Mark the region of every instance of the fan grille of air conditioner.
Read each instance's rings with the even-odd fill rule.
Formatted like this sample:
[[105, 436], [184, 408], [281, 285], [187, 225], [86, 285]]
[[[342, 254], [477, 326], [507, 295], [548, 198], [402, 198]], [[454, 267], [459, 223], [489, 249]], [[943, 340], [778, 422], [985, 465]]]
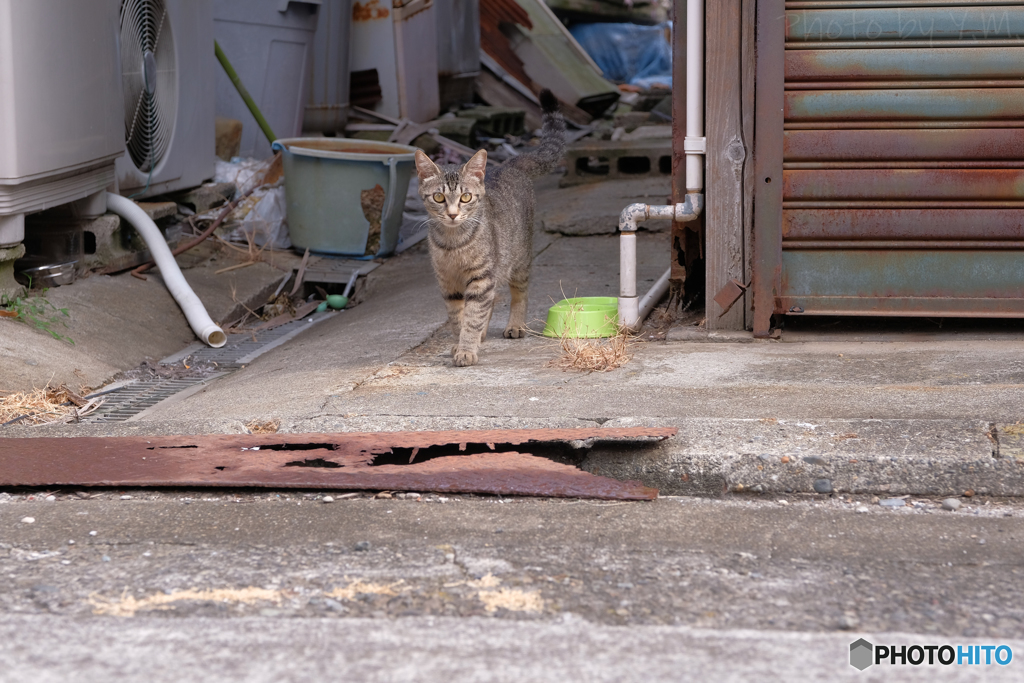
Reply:
[[175, 113], [177, 109], [177, 79], [173, 37], [166, 8], [162, 0], [122, 0], [120, 12], [121, 31], [120, 36], [122, 75], [125, 110], [124, 115], [126, 144], [131, 159], [140, 171], [148, 172], [160, 162], [167, 150], [173, 133]]

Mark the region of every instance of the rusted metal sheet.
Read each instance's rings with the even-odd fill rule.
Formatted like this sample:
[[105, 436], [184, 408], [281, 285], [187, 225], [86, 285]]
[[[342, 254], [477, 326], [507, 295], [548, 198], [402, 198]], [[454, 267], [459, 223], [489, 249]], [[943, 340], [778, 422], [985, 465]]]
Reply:
[[[754, 299], [772, 306], [755, 314], [755, 334], [762, 335], [769, 314], [1024, 316], [1024, 78], [1024, 2], [948, 2], [944, 0], [804, 1], [759, 0], [758, 59], [756, 156], [760, 163], [758, 205], [768, 204], [757, 216], [754, 242], [764, 255], [755, 260]], [[776, 17], [785, 15], [782, 37]]]
[[[1007, 282], [1021, 282], [1024, 262], [1019, 251], [945, 250], [784, 250], [781, 297], [826, 296], [910, 298], [1019, 299], [1024, 291], [1022, 285], [1008, 292]], [[974, 311], [967, 309], [964, 314], [969, 315]]]
[[[831, 3], [829, 9], [804, 9], [809, 3], [787, 3], [786, 22], [787, 48], [798, 49], [803, 45], [822, 43], [862, 43], [861, 47], [892, 43], [909, 46], [923, 43], [930, 48], [947, 41], [957, 44], [981, 42], [1024, 43], [1024, 14], [1019, 8], [995, 3], [975, 3], [965, 0], [962, 6], [951, 6], [947, 3], [886, 2], [887, 7], [864, 2], [850, 2], [851, 7], [841, 7], [842, 3]], [[940, 6], [915, 7], [915, 3]]]
[[839, 199], [862, 200], [870, 199], [937, 200], [987, 200], [1024, 201], [1024, 169], [817, 169], [813, 170], [788, 170], [783, 173], [783, 200], [834, 200]]
[[782, 232], [784, 240], [862, 239], [869, 240], [1024, 240], [1024, 220], [1019, 209], [994, 209], [969, 211], [931, 208], [895, 209], [874, 208], [870, 209], [788, 209], [783, 212]]
[[1024, 298], [985, 298], [973, 299], [961, 297], [894, 297], [846, 296], [840, 297], [818, 296], [813, 297], [797, 296], [783, 296], [778, 299], [779, 309], [789, 315], [846, 316], [950, 317], [997, 318], [1024, 317]]
[[794, 87], [802, 82], [827, 81], [830, 88], [850, 88], [852, 81], [877, 82], [901, 79], [927, 81], [958, 79], [971, 81], [982, 80], [1003, 80], [1019, 82], [1021, 66], [1024, 61], [1024, 47], [971, 47], [967, 48], [941, 48], [922, 50], [892, 48], [888, 49], [830, 50], [788, 50], [785, 59], [785, 75], [788, 87]]
[[785, 95], [785, 117], [788, 122], [841, 120], [845, 121], [940, 120], [971, 120], [1024, 119], [1024, 88], [933, 88], [929, 89], [887, 89], [787, 91]]
[[316, 488], [440, 491], [598, 498], [653, 499], [658, 492], [634, 482], [623, 482], [589, 474], [573, 467], [510, 449], [511, 445], [584, 439], [610, 440], [665, 439], [677, 433], [671, 428], [595, 429], [582, 429], [363, 433], [49, 438], [0, 439], [0, 486], [182, 486]]
[[965, 160], [1006, 161], [1019, 161], [1024, 159], [1024, 129], [1007, 128], [995, 129], [982, 128], [978, 129], [872, 130], [789, 130], [784, 133], [784, 157], [786, 161], [855, 161], [871, 163], [888, 160], [920, 161], [925, 160], [942, 160], [957, 164]]

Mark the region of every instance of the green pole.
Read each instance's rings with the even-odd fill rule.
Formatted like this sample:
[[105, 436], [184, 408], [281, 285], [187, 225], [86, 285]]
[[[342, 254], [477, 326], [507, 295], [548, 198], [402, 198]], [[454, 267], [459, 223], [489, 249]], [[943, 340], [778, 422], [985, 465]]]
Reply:
[[253, 99], [246, 89], [230, 62], [217, 42], [215, 40], [215, 51], [217, 58], [250, 111], [253, 115], [264, 134], [267, 138], [268, 142], [272, 144], [277, 138]]

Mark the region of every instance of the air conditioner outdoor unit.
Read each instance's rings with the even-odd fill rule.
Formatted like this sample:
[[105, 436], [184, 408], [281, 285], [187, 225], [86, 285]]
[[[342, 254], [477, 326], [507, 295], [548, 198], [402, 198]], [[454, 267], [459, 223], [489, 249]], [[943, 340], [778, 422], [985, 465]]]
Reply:
[[126, 154], [116, 163], [119, 193], [130, 196], [150, 196], [200, 185], [213, 176], [215, 161], [215, 90], [217, 63], [215, 58], [212, 5], [209, 0], [120, 0], [120, 72], [123, 91], [123, 143]]
[[124, 152], [124, 139], [120, 128], [121, 94], [118, 81], [117, 0], [0, 0], [0, 247], [18, 245], [24, 238], [24, 215], [92, 196], [101, 200], [103, 191], [114, 182], [114, 160]]

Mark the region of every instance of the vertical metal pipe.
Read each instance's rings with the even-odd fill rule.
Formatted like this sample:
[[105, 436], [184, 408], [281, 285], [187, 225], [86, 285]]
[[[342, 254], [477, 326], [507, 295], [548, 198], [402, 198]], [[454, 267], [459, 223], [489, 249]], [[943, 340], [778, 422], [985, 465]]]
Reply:
[[[686, 0], [686, 80], [685, 85], [686, 99], [685, 142], [695, 143], [704, 136], [704, 0]], [[699, 193], [703, 188], [703, 150], [699, 152], [691, 151], [686, 153], [685, 170], [685, 184], [687, 193]], [[673, 82], [673, 88], [679, 87]]]

